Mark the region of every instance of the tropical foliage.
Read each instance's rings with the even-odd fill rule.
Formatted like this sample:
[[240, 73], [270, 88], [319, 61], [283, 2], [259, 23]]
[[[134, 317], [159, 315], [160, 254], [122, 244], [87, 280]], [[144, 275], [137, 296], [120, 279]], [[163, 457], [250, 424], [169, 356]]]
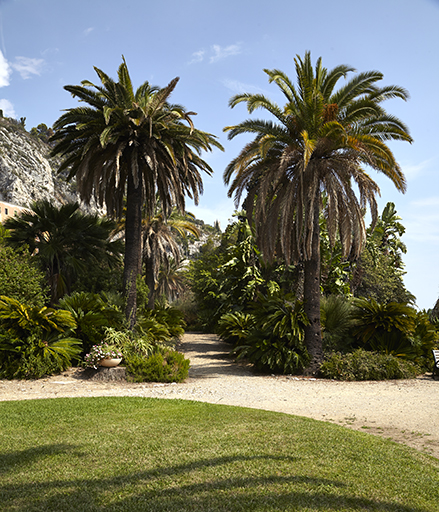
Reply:
[[230, 313], [222, 316], [219, 322], [219, 331], [221, 338], [235, 344], [232, 352], [238, 360], [243, 359], [252, 364], [257, 370], [267, 372], [267, 371], [284, 374], [296, 374], [304, 370], [309, 362], [309, 357], [304, 342], [304, 328], [307, 323], [307, 319], [304, 313], [303, 304], [292, 296], [285, 296], [279, 293], [266, 295], [258, 294], [257, 300], [253, 305], [251, 314], [237, 313]]
[[70, 312], [76, 323], [75, 332], [75, 336], [82, 341], [82, 355], [89, 351], [92, 346], [101, 342], [105, 335], [106, 330], [111, 327], [122, 329], [124, 324], [123, 302], [119, 301], [117, 296], [109, 296], [103, 293], [99, 294], [83, 292], [77, 292], [65, 297], [59, 301], [59, 307]]
[[418, 312], [407, 304], [390, 302], [386, 304], [377, 303], [374, 299], [355, 299], [352, 314], [353, 323], [352, 332], [362, 347], [366, 349], [392, 355], [412, 361], [425, 371], [430, 367], [431, 350], [437, 345], [439, 339], [434, 326], [430, 323], [426, 314], [422, 312]]
[[109, 214], [121, 218], [126, 200], [124, 279], [124, 289], [127, 297], [126, 314], [130, 327], [134, 327], [136, 320], [137, 299], [136, 288], [137, 277], [141, 272], [141, 245], [142, 211], [152, 217], [158, 195], [163, 214], [166, 218], [174, 208], [181, 212], [185, 211], [185, 195], [192, 197], [197, 202], [202, 189], [201, 171], [211, 174], [210, 166], [200, 157], [201, 151], [210, 151], [213, 147], [222, 148], [213, 135], [196, 129], [191, 118], [192, 114], [179, 105], [170, 104], [169, 99], [178, 82], [177, 77], [164, 88], [158, 88], [145, 82], [135, 91], [124, 59], [118, 70], [118, 82], [112, 79], [100, 69], [94, 68], [102, 84], [96, 85], [89, 81], [83, 81], [81, 86], [68, 85], [64, 88], [86, 105], [69, 109], [54, 123], [55, 133], [51, 140], [56, 143], [52, 154], [66, 157], [59, 170], [70, 169], [70, 177], [76, 176], [78, 191], [85, 202], [95, 197], [99, 205], [105, 204]]
[[332, 379], [350, 381], [402, 379], [414, 378], [420, 372], [419, 368], [411, 362], [402, 360], [390, 354], [385, 354], [358, 349], [350, 353], [344, 354], [335, 352], [330, 355], [321, 366], [320, 370], [323, 377]]
[[36, 263], [26, 251], [22, 250], [20, 251], [7, 247], [0, 243], [0, 289], [2, 294], [33, 306], [39, 305], [42, 306], [46, 302], [47, 286], [45, 283], [45, 276], [37, 266]]
[[258, 246], [267, 260], [283, 254], [286, 263], [304, 261], [304, 302], [309, 324], [305, 329], [306, 343], [311, 356], [310, 372], [316, 372], [323, 358], [320, 324], [320, 233], [321, 191], [326, 190], [328, 204], [324, 211], [330, 241], [334, 244], [337, 232], [341, 241], [343, 256], [358, 257], [364, 247], [366, 235], [363, 213], [365, 205], [370, 205], [373, 222], [377, 216], [376, 196], [379, 192], [378, 186], [363, 169], [368, 166], [390, 178], [399, 191], [405, 192], [405, 177], [386, 142], [390, 140], [412, 141], [407, 129], [400, 120], [388, 114], [381, 105], [384, 100], [394, 98], [407, 99], [408, 95], [403, 88], [395, 86], [378, 87], [383, 75], [376, 71], [359, 73], [336, 90], [337, 83], [355, 69], [342, 65], [329, 71], [323, 67], [321, 57], [313, 69], [310, 54], [306, 53], [303, 61], [298, 55], [295, 60], [297, 80], [297, 86], [280, 70], [265, 70], [271, 82], [275, 82], [287, 100], [283, 109], [262, 94], [239, 94], [230, 100], [230, 107], [245, 103], [250, 114], [259, 108], [270, 114], [275, 120], [249, 119], [237, 125], [226, 127], [230, 140], [241, 134], [251, 133], [255, 137], [228, 166], [224, 174], [225, 183], [230, 184], [229, 195], [234, 195], [237, 204], [245, 193], [245, 205], [250, 223], [254, 222]]
[[158, 205], [153, 216], [146, 216], [142, 223], [143, 247], [143, 258], [145, 269], [146, 283], [149, 289], [149, 296], [148, 307], [154, 308], [155, 300], [162, 295], [173, 299], [184, 287], [177, 273], [177, 269], [181, 259], [181, 249], [176, 239], [176, 235], [183, 237], [188, 233], [198, 237], [201, 232], [193, 222], [194, 216], [188, 213], [184, 216], [180, 214], [174, 209], [166, 220]]
[[70, 332], [76, 325], [72, 315], [66, 311], [43, 307], [25, 305], [14, 299], [0, 295], [0, 378], [39, 378], [47, 374], [58, 373], [71, 365], [72, 360], [78, 357], [80, 352], [80, 341], [71, 336]]
[[55, 304], [63, 295], [70, 292], [75, 278], [81, 270], [91, 264], [104, 261], [115, 264], [122, 250], [122, 244], [120, 240], [112, 240], [111, 236], [115, 226], [114, 222], [94, 214], [87, 214], [80, 212], [78, 203], [71, 203], [57, 207], [47, 200], [33, 202], [29, 210], [25, 210], [17, 216], [7, 219], [3, 225], [11, 232], [4, 242], [16, 249], [27, 247], [29, 252], [35, 259], [46, 274], [47, 280], [51, 290], [51, 303]]

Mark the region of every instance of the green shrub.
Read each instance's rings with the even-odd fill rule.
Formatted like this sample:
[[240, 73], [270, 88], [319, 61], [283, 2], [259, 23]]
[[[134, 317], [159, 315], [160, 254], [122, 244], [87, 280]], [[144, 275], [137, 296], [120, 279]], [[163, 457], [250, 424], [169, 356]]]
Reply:
[[235, 313], [228, 313], [223, 315], [218, 322], [217, 332], [222, 340], [233, 344], [241, 342], [247, 339], [251, 332], [256, 326], [256, 319], [253, 315], [239, 311]]
[[411, 362], [403, 360], [389, 354], [385, 354], [367, 351], [362, 349], [358, 349], [351, 353], [343, 354], [337, 352], [330, 355], [320, 367], [320, 372], [323, 377], [339, 380], [352, 381], [402, 379], [415, 378], [420, 372], [419, 368]]
[[42, 306], [45, 302], [47, 298], [47, 286], [44, 285], [45, 279], [44, 274], [36, 267], [35, 262], [32, 257], [25, 253], [16, 251], [9, 247], [5, 247], [0, 244], [0, 286], [1, 294], [15, 299], [33, 306]]
[[[309, 356], [304, 341], [304, 327], [308, 321], [304, 312], [302, 302], [296, 301], [293, 297], [276, 292], [267, 296], [258, 293], [258, 302], [254, 304], [252, 311], [254, 318], [255, 326], [250, 329], [247, 337], [241, 336], [239, 343], [232, 352], [237, 355], [238, 359], [244, 358], [260, 371], [284, 374], [291, 374], [300, 373], [309, 364]], [[250, 317], [247, 323], [254, 322]]]
[[167, 351], [161, 352], [159, 351], [146, 358], [133, 354], [125, 358], [126, 369], [127, 373], [127, 379], [132, 382], [182, 382], [187, 378], [189, 369], [190, 361], [184, 358], [184, 355], [176, 351]]
[[29, 306], [11, 298], [0, 296], [0, 376], [4, 378], [39, 378], [46, 374], [58, 373], [70, 366], [72, 359], [78, 358], [80, 351], [80, 341], [70, 336], [71, 330], [75, 328], [76, 324], [70, 312], [44, 307]]
[[71, 364], [72, 358], [78, 357], [79, 351], [79, 341], [73, 338], [64, 337], [52, 333], [51, 335], [45, 335], [43, 339], [36, 335], [32, 335], [22, 339], [14, 338], [9, 335], [0, 335], [0, 378], [11, 379], [37, 379], [49, 375], [57, 374], [68, 368]]

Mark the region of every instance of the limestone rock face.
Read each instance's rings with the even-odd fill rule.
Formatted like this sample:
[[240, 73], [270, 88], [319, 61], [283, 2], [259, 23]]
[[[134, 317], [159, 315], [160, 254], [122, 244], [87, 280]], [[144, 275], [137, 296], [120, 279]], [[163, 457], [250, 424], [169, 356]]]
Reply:
[[58, 205], [78, 200], [74, 190], [74, 186], [56, 175], [57, 162], [48, 156], [50, 147], [28, 133], [13, 120], [0, 118], [0, 200], [21, 206], [27, 206], [34, 200], [47, 199]]

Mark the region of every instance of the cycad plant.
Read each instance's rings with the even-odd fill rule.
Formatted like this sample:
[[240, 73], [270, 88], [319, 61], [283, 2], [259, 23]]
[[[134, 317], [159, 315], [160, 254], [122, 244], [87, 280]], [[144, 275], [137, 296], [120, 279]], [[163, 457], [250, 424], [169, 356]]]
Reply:
[[248, 336], [239, 340], [232, 352], [238, 359], [244, 359], [253, 365], [257, 370], [283, 374], [292, 374], [301, 373], [309, 363], [309, 356], [304, 341], [304, 329], [308, 321], [304, 312], [303, 303], [292, 296], [276, 293], [267, 295], [258, 294], [258, 299], [251, 311], [254, 318], [254, 327], [250, 328]]
[[321, 318], [323, 337], [323, 346], [326, 353], [333, 351], [346, 351], [350, 349], [354, 340], [353, 339], [350, 332], [353, 324], [352, 313], [352, 304], [350, 299], [339, 295], [330, 295], [322, 298], [321, 303]]
[[106, 261], [109, 265], [116, 264], [123, 249], [122, 241], [112, 239], [112, 234], [116, 224], [108, 218], [100, 217], [95, 214], [87, 214], [80, 211], [78, 203], [69, 203], [58, 207], [47, 200], [41, 200], [32, 203], [29, 209], [21, 212], [18, 216], [9, 218], [5, 222], [5, 226], [9, 231], [9, 236], [5, 238], [5, 243], [16, 249], [26, 247], [46, 274], [51, 291], [51, 303], [55, 304], [62, 296], [70, 292], [72, 284], [79, 271], [97, 262]]
[[118, 308], [115, 304], [108, 300], [108, 296], [103, 293], [99, 294], [95, 294], [87, 292], [76, 292], [71, 295], [67, 296], [60, 300], [59, 307], [71, 313], [76, 323], [75, 336], [81, 340], [83, 354], [89, 351], [92, 345], [102, 342], [106, 328], [113, 327], [123, 328], [124, 322], [124, 317], [122, 308]]
[[44, 307], [25, 305], [14, 299], [0, 295], [0, 376], [7, 378], [38, 378], [51, 373], [58, 373], [70, 366], [72, 360], [78, 357], [80, 352], [80, 341], [71, 335], [71, 330], [75, 328], [76, 324], [70, 312]]

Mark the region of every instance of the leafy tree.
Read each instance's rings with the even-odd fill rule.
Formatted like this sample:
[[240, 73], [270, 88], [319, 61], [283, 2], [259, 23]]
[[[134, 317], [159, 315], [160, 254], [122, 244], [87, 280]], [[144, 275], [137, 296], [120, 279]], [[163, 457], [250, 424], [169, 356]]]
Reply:
[[154, 214], [156, 193], [158, 194], [163, 213], [166, 218], [175, 206], [182, 213], [185, 209], [185, 196], [190, 195], [197, 203], [202, 187], [201, 170], [209, 174], [213, 171], [200, 156], [201, 151], [210, 151], [213, 146], [222, 148], [213, 135], [194, 128], [191, 118], [192, 112], [187, 112], [182, 106], [170, 104], [168, 100], [178, 81], [178, 77], [161, 89], [146, 82], [135, 91], [124, 59], [118, 70], [118, 82], [112, 79], [97, 67], [94, 68], [102, 84], [96, 85], [88, 81], [83, 81], [81, 86], [65, 86], [66, 90], [87, 105], [70, 109], [54, 123], [55, 133], [51, 140], [56, 143], [52, 154], [66, 157], [59, 170], [70, 168], [70, 178], [76, 176], [79, 193], [84, 200], [89, 201], [93, 195], [101, 206], [105, 203], [108, 213], [121, 218], [126, 197], [126, 215], [124, 277], [124, 289], [127, 297], [126, 314], [130, 327], [136, 323], [136, 278], [141, 272], [141, 244], [142, 208], [149, 217]]
[[403, 220], [397, 214], [394, 202], [388, 202], [385, 207], [374, 228], [369, 228], [368, 244], [367, 245], [373, 254], [379, 249], [385, 256], [389, 256], [389, 261], [392, 266], [402, 270], [404, 267], [402, 260], [402, 254], [406, 254], [407, 250], [406, 245], [402, 242], [401, 237], [405, 232], [405, 227], [398, 221]]
[[52, 128], [48, 128], [46, 124], [42, 123], [37, 126], [38, 127], [34, 127], [30, 130], [30, 134], [35, 137], [47, 144], [49, 141], [50, 137], [52, 137], [54, 133]]
[[121, 241], [111, 241], [110, 237], [115, 227], [115, 223], [109, 219], [100, 218], [96, 215], [80, 213], [78, 203], [65, 204], [59, 207], [53, 205], [47, 200], [40, 200], [32, 204], [29, 210], [22, 211], [18, 216], [9, 218], [5, 221], [4, 226], [10, 230], [10, 235], [5, 239], [6, 243], [14, 248], [22, 248], [26, 246], [40, 266], [46, 273], [51, 292], [51, 304], [55, 303], [66, 293], [70, 292], [72, 283], [78, 272], [86, 266], [95, 262], [104, 261], [116, 263], [122, 248]]
[[22, 302], [35, 306], [42, 306], [46, 300], [46, 288], [44, 274], [37, 267], [29, 254], [23, 251], [16, 251], [10, 247], [6, 247], [0, 243], [0, 293], [4, 295]]
[[310, 322], [305, 328], [305, 341], [312, 359], [307, 372], [316, 372], [323, 358], [320, 318], [320, 232], [321, 192], [326, 191], [329, 206], [324, 210], [330, 242], [334, 244], [337, 232], [341, 241], [343, 257], [357, 258], [365, 246], [366, 230], [363, 215], [364, 207], [369, 204], [374, 222], [377, 216], [376, 196], [379, 192], [378, 186], [365, 171], [363, 166], [368, 166], [390, 178], [399, 191], [405, 192], [405, 178], [386, 142], [390, 140], [412, 141], [407, 129], [399, 119], [386, 113], [381, 104], [384, 100], [394, 98], [407, 99], [408, 94], [403, 88], [395, 86], [378, 87], [383, 75], [376, 71], [359, 73], [336, 90], [337, 83], [355, 69], [342, 65], [329, 71], [323, 67], [321, 57], [313, 70], [309, 51], [302, 60], [298, 55], [295, 60], [297, 80], [297, 86], [280, 70], [265, 70], [270, 80], [277, 85], [287, 100], [283, 109], [262, 94], [240, 94], [230, 99], [230, 107], [245, 102], [249, 113], [260, 108], [272, 115], [276, 120], [250, 119], [237, 125], [225, 127], [230, 139], [244, 133], [250, 133], [255, 137], [228, 166], [224, 174], [225, 183], [230, 184], [229, 194], [238, 202], [246, 191], [245, 203], [249, 220], [254, 222], [258, 244], [265, 258], [269, 259], [282, 254], [287, 263], [304, 261], [304, 293], [305, 311]]
[[397, 215], [394, 203], [388, 202], [382, 213], [378, 218], [375, 227], [371, 226], [368, 229], [366, 247], [357, 263], [351, 279], [351, 287], [355, 296], [375, 299], [379, 303], [395, 302], [400, 303], [415, 303], [415, 297], [406, 289], [403, 281], [404, 267], [402, 255], [406, 253], [406, 247], [401, 238], [405, 231], [405, 227], [399, 222], [401, 218]]
[[397, 268], [392, 266], [389, 257], [380, 252], [376, 252], [374, 256], [367, 247], [363, 252], [355, 270], [352, 283], [355, 297], [360, 297], [371, 298], [381, 303], [397, 302], [402, 303], [414, 303], [415, 298], [405, 287], [401, 273]]

